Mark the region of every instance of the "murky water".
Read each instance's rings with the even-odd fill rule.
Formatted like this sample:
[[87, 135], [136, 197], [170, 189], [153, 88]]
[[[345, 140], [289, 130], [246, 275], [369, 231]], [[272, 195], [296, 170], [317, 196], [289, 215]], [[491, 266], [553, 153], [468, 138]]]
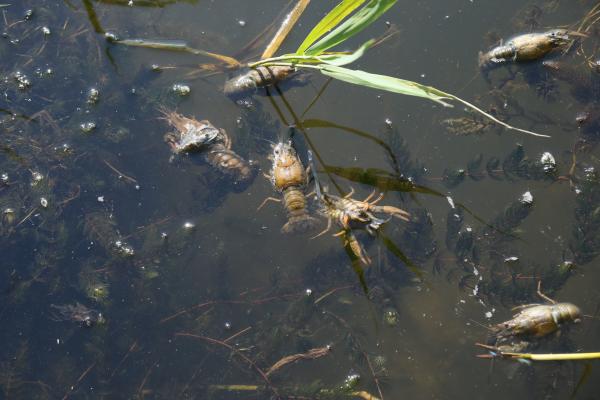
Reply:
[[[2, 5], [0, 129], [1, 218], [0, 319], [0, 399], [124, 398], [185, 399], [352, 398], [351, 392], [364, 391], [383, 398], [597, 398], [598, 362], [522, 364], [478, 359], [475, 342], [486, 342], [487, 325], [510, 319], [513, 306], [540, 301], [534, 291], [539, 278], [550, 296], [577, 304], [590, 319], [531, 350], [541, 352], [597, 351], [600, 330], [597, 258], [599, 176], [594, 175], [599, 156], [595, 129], [577, 128], [573, 115], [586, 108], [593, 111], [594, 94], [581, 99], [567, 82], [554, 79], [536, 63], [493, 70], [487, 82], [477, 69], [477, 53], [494, 45], [493, 32], [499, 37], [577, 23], [595, 2], [485, 2], [464, 0], [399, 2], [377, 23], [346, 45], [348, 49], [385, 31], [387, 21], [400, 32], [365, 55], [354, 68], [418, 81], [461, 96], [515, 125], [553, 136], [545, 140], [492, 127], [471, 135], [451, 134], [444, 120], [472, 116], [459, 107], [448, 109], [420, 100], [331, 81], [311, 109], [306, 110], [327, 80], [313, 73], [307, 85], [291, 88], [282, 96], [255, 96], [251, 105], [242, 106], [222, 95], [226, 73], [200, 74], [197, 66], [211, 60], [189, 54], [115, 45], [105, 40], [105, 31], [125, 38], [180, 39], [192, 47], [235, 56], [285, 8], [281, 1], [205, 1], [95, 0], [20, 1]], [[277, 195], [261, 173], [269, 171], [270, 142], [283, 137], [296, 117], [305, 128], [293, 137], [302, 158], [310, 148], [319, 159], [319, 177], [331, 192], [354, 188], [359, 199], [376, 189], [387, 192], [383, 203], [407, 209], [413, 216], [411, 223], [390, 220], [377, 238], [356, 233], [373, 263], [368, 268], [350, 260], [339, 237], [283, 236], [280, 229], [287, 219], [281, 204], [271, 203], [256, 211], [266, 197]], [[247, 186], [234, 185], [196, 157], [174, 156], [163, 138], [170, 129], [158, 110], [162, 108], [209, 121], [230, 134], [234, 151], [251, 160], [262, 172]], [[280, 52], [291, 51], [334, 3], [313, 1]], [[265, 371], [283, 357], [331, 345], [321, 358], [297, 360], [265, 376]], [[585, 72], [584, 56], [574, 50], [561, 59]], [[546, 151], [556, 159], [556, 170], [546, 170], [538, 161]], [[451, 235], [447, 221], [462, 215], [461, 234]], [[593, 31], [585, 47], [589, 57], [599, 40]], [[181, 97], [171, 89], [177, 84], [190, 86], [191, 93]], [[361, 377], [351, 391], [340, 389], [353, 374]], [[524, 208], [520, 200], [529, 191], [534, 204]], [[240, 57], [257, 57], [266, 40], [257, 49]], [[475, 245], [464, 245], [472, 234]]]

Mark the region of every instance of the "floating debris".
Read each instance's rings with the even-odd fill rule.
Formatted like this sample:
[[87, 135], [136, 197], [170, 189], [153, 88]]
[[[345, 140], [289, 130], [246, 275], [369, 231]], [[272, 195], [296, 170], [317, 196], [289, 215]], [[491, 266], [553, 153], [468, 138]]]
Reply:
[[34, 187], [38, 185], [44, 180], [44, 177], [40, 172], [34, 171], [32, 173], [31, 171], [32, 179], [30, 185], [30, 186]]
[[120, 240], [116, 240], [114, 244], [117, 253], [125, 257], [131, 257], [135, 255], [135, 252], [133, 248], [129, 245], [125, 243]]
[[547, 152], [544, 152], [541, 157], [540, 159], [540, 163], [542, 164], [544, 172], [548, 173], [552, 173], [556, 172], [556, 161], [554, 157], [551, 153]]
[[183, 97], [188, 95], [191, 93], [191, 89], [189, 85], [177, 83], [172, 86], [172, 91], [178, 95]]
[[96, 129], [96, 123], [91, 121], [87, 122], [85, 122], [80, 124], [80, 128], [82, 132], [87, 133], [91, 133], [92, 131]]
[[7, 225], [9, 226], [13, 224], [15, 222], [16, 214], [15, 210], [13, 208], [7, 207], [9, 208], [5, 208], [2, 212], [2, 221], [3, 225]]
[[31, 87], [31, 82], [29, 78], [23, 73], [20, 71], [18, 71], [13, 74], [14, 78], [18, 85], [18, 88], [22, 90], [29, 89], [27, 88]]
[[[196, 225], [192, 222], [191, 222], [188, 221], [183, 224], [183, 229], [187, 231], [190, 231], [195, 229]], [[166, 237], [167, 236], [163, 237], [166, 238]]]
[[96, 104], [99, 100], [100, 94], [98, 89], [94, 88], [90, 88], [87, 94], [87, 97], [86, 102], [91, 105], [92, 105]]

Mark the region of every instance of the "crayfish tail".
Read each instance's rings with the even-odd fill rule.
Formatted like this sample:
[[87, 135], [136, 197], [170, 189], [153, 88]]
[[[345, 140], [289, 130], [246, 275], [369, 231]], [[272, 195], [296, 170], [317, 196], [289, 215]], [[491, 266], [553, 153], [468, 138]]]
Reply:
[[290, 217], [287, 223], [281, 228], [281, 232], [285, 234], [299, 234], [306, 233], [315, 229], [319, 224], [319, 220], [307, 214], [295, 216]]

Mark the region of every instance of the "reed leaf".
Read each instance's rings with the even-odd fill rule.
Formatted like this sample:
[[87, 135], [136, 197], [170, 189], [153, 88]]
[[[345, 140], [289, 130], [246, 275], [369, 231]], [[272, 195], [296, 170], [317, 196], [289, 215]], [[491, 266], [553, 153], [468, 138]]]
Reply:
[[347, 69], [342, 67], [330, 65], [323, 65], [318, 68], [325, 75], [346, 82], [354, 84], [411, 96], [422, 97], [436, 102], [446, 107], [452, 107], [452, 105], [443, 100], [452, 100], [453, 96], [432, 87], [419, 84], [415, 82], [378, 74], [369, 73], [364, 71]]
[[307, 49], [316, 41], [328, 32], [335, 28], [339, 23], [357, 8], [365, 2], [365, 0], [343, 0], [322, 19], [311, 31], [296, 51], [297, 54], [304, 54]]
[[550, 137], [548, 136], [512, 126], [504, 122], [499, 120], [492, 115], [472, 104], [458, 97], [429, 86], [422, 85], [415, 82], [383, 75], [374, 74], [358, 70], [354, 70], [332, 65], [322, 65], [317, 66], [324, 75], [350, 83], [396, 93], [412, 96], [426, 98], [448, 107], [453, 106], [443, 100], [453, 100], [461, 103], [471, 109], [479, 113], [510, 130], [517, 131], [539, 137]]
[[329, 52], [318, 55], [286, 54], [281, 56], [265, 59], [247, 65], [252, 68], [261, 65], [266, 65], [282, 63], [297, 64], [300, 66], [308, 64], [318, 65], [319, 64], [324, 64], [336, 66], [342, 66], [352, 63], [362, 57], [369, 48], [375, 44], [376, 40], [369, 40], [353, 52]]
[[361, 31], [370, 25], [396, 3], [397, 0], [372, 0], [336, 28], [318, 41], [310, 46], [304, 53], [308, 55], [319, 55], [325, 51], [343, 42]]

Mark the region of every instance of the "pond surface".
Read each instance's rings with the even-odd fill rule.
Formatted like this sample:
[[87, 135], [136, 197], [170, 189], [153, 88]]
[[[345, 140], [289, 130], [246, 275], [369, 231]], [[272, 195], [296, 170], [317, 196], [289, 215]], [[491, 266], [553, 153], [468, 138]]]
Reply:
[[[417, 81], [460, 96], [514, 125], [552, 136], [547, 140], [497, 128], [459, 106], [449, 109], [431, 102], [332, 81], [312, 72], [302, 85], [236, 103], [222, 94], [227, 72], [208, 73], [198, 67], [213, 60], [185, 53], [117, 45], [104, 39], [106, 31], [124, 38], [181, 39], [194, 48], [255, 60], [269, 40], [264, 37], [255, 50], [239, 52], [285, 9], [284, 1], [70, 0], [22, 0], [2, 3], [0, 129], [0, 205], [2, 209], [0, 288], [0, 399], [170, 399], [367, 398], [366, 392], [383, 399], [524, 398], [598, 398], [600, 373], [598, 362], [524, 364], [505, 360], [478, 359], [476, 342], [486, 342], [488, 326], [510, 319], [514, 306], [537, 302], [537, 281], [549, 297], [577, 304], [589, 318], [532, 348], [532, 352], [598, 351], [600, 296], [597, 255], [600, 251], [600, 182], [596, 90], [585, 90], [533, 63], [495, 69], [486, 76], [477, 68], [477, 54], [518, 33], [577, 24], [594, 5], [592, 1], [489, 2], [466, 0], [399, 2], [381, 20], [341, 47], [348, 50], [394, 26], [399, 32], [369, 52], [351, 67]], [[355, 233], [372, 262], [367, 267], [348, 253], [335, 230], [311, 240], [327, 223], [306, 235], [283, 235], [280, 230], [287, 218], [282, 204], [272, 202], [257, 210], [266, 197], [279, 197], [263, 174], [270, 171], [270, 143], [286, 137], [290, 123], [298, 125], [292, 141], [302, 158], [313, 149], [320, 181], [331, 193], [355, 191], [355, 198], [365, 198], [375, 189], [386, 194], [381, 203], [410, 211], [411, 221], [389, 220], [376, 237]], [[258, 174], [248, 185], [236, 184], [196, 156], [174, 155], [163, 137], [172, 130], [159, 110], [175, 111], [227, 130], [235, 152], [251, 161]], [[583, 46], [549, 56], [576, 70], [566, 76], [587, 77], [599, 35], [592, 29]], [[279, 53], [294, 51], [310, 29], [336, 2], [312, 2]], [[294, 354], [314, 354], [304, 357], [265, 374], [277, 361]], [[592, 121], [578, 128], [574, 115], [586, 109]], [[192, 89], [185, 97], [172, 90], [178, 83]]]

